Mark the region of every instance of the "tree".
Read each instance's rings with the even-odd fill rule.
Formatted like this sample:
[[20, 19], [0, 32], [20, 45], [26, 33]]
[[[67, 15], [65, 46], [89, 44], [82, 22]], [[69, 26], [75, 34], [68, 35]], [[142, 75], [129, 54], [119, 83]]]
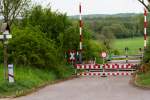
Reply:
[[101, 32], [99, 37], [102, 42], [105, 46], [105, 47], [108, 51], [111, 50], [113, 41], [115, 37], [113, 31], [109, 29], [112, 27], [108, 26], [104, 26]]
[[50, 9], [52, 8], [41, 8], [43, 7], [39, 5], [34, 7], [33, 6], [32, 10], [31, 10], [26, 13], [25, 12], [25, 16], [23, 16], [23, 25], [20, 25], [24, 27], [24, 26], [29, 25], [34, 26], [38, 26], [40, 30], [44, 33], [45, 33], [48, 38], [51, 38], [57, 42], [57, 39], [60, 33], [64, 33], [65, 31], [66, 30], [67, 30], [70, 25], [70, 23], [69, 19], [68, 19], [66, 14], [63, 14], [59, 12], [54, 12]]
[[23, 13], [24, 10], [28, 8], [29, 4], [29, 2], [32, 0], [1, 0], [0, 3], [0, 12], [4, 18], [4, 22], [7, 22], [10, 26], [18, 16], [22, 14], [20, 13]]
[[[145, 8], [149, 11], [150, 11], [149, 5], [146, 4], [145, 0], [137, 0], [143, 5], [144, 5]], [[150, 0], [146, 0], [149, 2], [150, 4]]]
[[53, 41], [49, 41], [47, 40], [45, 35], [40, 31], [38, 27], [36, 28], [37, 27], [32, 28], [26, 27], [23, 29], [19, 29], [15, 27], [14, 26], [12, 30], [13, 32], [13, 39], [10, 40], [8, 49], [9, 55], [9, 62], [13, 62], [16, 65], [22, 65], [27, 66], [27, 65], [36, 67], [41, 68], [51, 68], [59, 62], [58, 59], [57, 55], [56, 57], [57, 51], [56, 53], [55, 43], [54, 45]]

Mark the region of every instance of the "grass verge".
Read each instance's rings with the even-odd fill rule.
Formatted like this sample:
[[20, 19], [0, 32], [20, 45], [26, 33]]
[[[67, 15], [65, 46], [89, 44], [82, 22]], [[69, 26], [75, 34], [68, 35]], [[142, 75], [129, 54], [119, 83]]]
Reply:
[[71, 66], [66, 67], [64, 71], [63, 69], [63, 73], [62, 71], [61, 73], [62, 76], [60, 76], [58, 77], [56, 72], [54, 72], [50, 70], [39, 69], [30, 67], [16, 67], [14, 68], [15, 78], [15, 83], [11, 84], [4, 80], [3, 73], [3, 68], [4, 67], [0, 66], [0, 98], [9, 97], [14, 97], [24, 95], [37, 89], [38, 88], [39, 88], [48, 84], [50, 84], [56, 82], [58, 80], [59, 80], [71, 77], [73, 72], [72, 68], [69, 67]]
[[140, 86], [138, 87], [149, 88], [150, 90], [150, 72], [146, 72], [148, 73], [138, 73], [135, 79], [136, 85]]

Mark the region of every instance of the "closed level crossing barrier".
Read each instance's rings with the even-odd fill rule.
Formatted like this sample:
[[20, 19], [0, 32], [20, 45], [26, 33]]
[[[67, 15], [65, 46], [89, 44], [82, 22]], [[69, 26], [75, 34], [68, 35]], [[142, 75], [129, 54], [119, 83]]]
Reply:
[[75, 65], [76, 69], [129, 69], [133, 68], [138, 64], [77, 64]]
[[[137, 64], [77, 64], [75, 65], [76, 71], [76, 73], [77, 75], [88, 76], [86, 75], [91, 76], [95, 76], [110, 75], [132, 75], [137, 68], [136, 69]], [[81, 71], [78, 71], [79, 70]]]

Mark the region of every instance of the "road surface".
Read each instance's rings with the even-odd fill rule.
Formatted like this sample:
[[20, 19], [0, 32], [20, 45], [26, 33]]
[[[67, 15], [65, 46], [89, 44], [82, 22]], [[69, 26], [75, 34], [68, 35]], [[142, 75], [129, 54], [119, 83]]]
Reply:
[[9, 100], [150, 100], [150, 90], [145, 90], [137, 88], [129, 84], [130, 76], [114, 76], [104, 77], [96, 76], [92, 76], [90, 77], [84, 77], [78, 78], [60, 83], [53, 85], [48, 86], [34, 93], [32, 93], [29, 95], [13, 99], [6, 99]]

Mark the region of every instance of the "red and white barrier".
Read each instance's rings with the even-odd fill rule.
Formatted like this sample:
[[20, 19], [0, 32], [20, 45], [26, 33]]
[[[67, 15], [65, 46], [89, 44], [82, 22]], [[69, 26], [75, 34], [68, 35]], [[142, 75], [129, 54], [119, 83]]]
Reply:
[[82, 18], [82, 7], [80, 2], [79, 7], [79, 21], [80, 29], [79, 27], [80, 37], [80, 50], [81, 52], [83, 48], [82, 47], [83, 36], [82, 35], [82, 29], [83, 25]]
[[136, 64], [77, 64], [75, 65], [76, 69], [129, 69], [133, 68]]
[[133, 72], [83, 72], [76, 74], [79, 76], [115, 76], [120, 75], [124, 76], [133, 75]]
[[144, 9], [144, 48], [148, 47], [147, 46], [147, 23], [148, 25], [147, 20], [147, 11], [148, 10]]

